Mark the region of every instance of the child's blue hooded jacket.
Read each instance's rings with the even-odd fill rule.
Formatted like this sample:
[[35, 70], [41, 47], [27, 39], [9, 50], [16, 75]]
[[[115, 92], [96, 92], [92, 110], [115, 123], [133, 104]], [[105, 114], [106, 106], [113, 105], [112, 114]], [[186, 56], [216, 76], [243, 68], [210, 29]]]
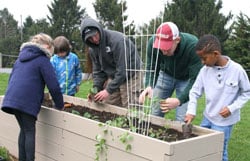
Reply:
[[59, 56], [55, 54], [51, 59], [50, 61], [55, 70], [58, 81], [60, 85], [61, 91], [63, 94], [70, 95], [74, 95], [76, 92], [76, 86], [80, 86], [80, 85], [82, 81], [82, 71], [80, 65], [79, 60], [76, 54], [69, 52], [69, 54], [65, 57], [59, 57]]

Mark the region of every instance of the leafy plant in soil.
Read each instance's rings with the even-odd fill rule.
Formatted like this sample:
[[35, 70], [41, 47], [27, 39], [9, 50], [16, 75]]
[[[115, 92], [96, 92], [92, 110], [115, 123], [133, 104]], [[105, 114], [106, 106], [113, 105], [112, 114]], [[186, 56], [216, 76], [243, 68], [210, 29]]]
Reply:
[[94, 100], [94, 96], [98, 93], [98, 91], [97, 87], [93, 87], [89, 89], [89, 96], [91, 100]]
[[[169, 142], [186, 139], [187, 138], [183, 136], [183, 132], [177, 130], [172, 128], [166, 127], [164, 127], [150, 123], [149, 124], [147, 122], [140, 120], [137, 118], [133, 118], [133, 120], [130, 117], [118, 115], [119, 114], [103, 111], [99, 111], [86, 107], [72, 104], [71, 107], [70, 107], [63, 109], [67, 112], [79, 115], [85, 117], [89, 119], [95, 120], [108, 125], [126, 129], [141, 134], [146, 135], [150, 137]], [[51, 100], [49, 101], [47, 101], [47, 100], [43, 102], [43, 105], [48, 107], [52, 107], [53, 104]], [[145, 124], [148, 124], [148, 132], [146, 134], [145, 131]], [[191, 133], [190, 137], [195, 137], [198, 135], [192, 134]], [[132, 125], [136, 125], [132, 127], [130, 126], [132, 120], [133, 122]]]
[[[100, 128], [103, 128], [102, 133], [96, 135], [95, 139], [97, 142], [95, 145], [96, 150], [95, 153], [95, 161], [99, 161], [101, 158], [107, 161], [107, 153], [108, 147], [106, 143], [106, 139], [107, 135], [111, 135], [113, 142], [115, 138], [113, 138], [112, 131], [108, 127], [113, 126], [129, 130], [118, 137], [119, 141], [125, 146], [125, 150], [129, 152], [132, 148], [132, 145], [130, 143], [133, 139], [129, 131], [135, 132], [147, 136], [161, 140], [169, 142], [185, 139], [182, 132], [176, 130], [167, 126], [164, 127], [153, 124], [149, 122], [144, 122], [144, 115], [143, 118], [137, 117], [140, 115], [137, 109], [132, 108], [128, 110], [128, 116], [124, 116], [109, 112], [103, 111], [98, 111], [87, 107], [76, 105], [69, 103], [65, 102], [66, 107], [64, 110], [67, 112], [100, 122], [99, 124], [98, 124]], [[43, 105], [49, 107], [53, 107], [53, 102], [50, 100], [44, 100]], [[197, 135], [191, 134], [190, 138], [191, 137], [195, 137]], [[149, 116], [149, 113], [145, 113], [146, 117]]]

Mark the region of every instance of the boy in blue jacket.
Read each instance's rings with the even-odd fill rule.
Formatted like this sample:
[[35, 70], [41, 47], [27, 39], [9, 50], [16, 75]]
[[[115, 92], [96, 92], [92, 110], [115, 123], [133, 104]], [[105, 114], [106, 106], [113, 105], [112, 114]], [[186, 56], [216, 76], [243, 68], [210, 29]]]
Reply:
[[55, 55], [50, 59], [51, 63], [54, 68], [61, 90], [62, 93], [67, 95], [74, 96], [79, 90], [82, 80], [82, 71], [80, 65], [79, 60], [76, 54], [71, 52], [71, 46], [68, 39], [63, 36], [59, 36], [54, 39], [55, 53]]

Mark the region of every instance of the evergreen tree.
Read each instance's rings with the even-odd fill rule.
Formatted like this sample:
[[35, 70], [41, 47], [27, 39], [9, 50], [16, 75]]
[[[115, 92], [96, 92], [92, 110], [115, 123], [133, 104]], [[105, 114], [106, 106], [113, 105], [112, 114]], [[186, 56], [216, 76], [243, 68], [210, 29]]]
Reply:
[[228, 38], [230, 31], [230, 29], [225, 29], [225, 27], [232, 18], [232, 16], [231, 11], [228, 16], [225, 16], [219, 12], [222, 7], [222, 0], [174, 0], [170, 3], [168, 2], [165, 8], [165, 12], [164, 14], [163, 21], [172, 21], [177, 24], [178, 28], [179, 26], [180, 31], [191, 33], [197, 36], [198, 37], [200, 37], [205, 34], [209, 34], [210, 33], [215, 35], [223, 42]]
[[115, 30], [126, 34], [129, 35], [133, 35], [135, 32], [135, 27], [134, 22], [128, 23], [127, 20], [128, 16], [126, 14], [127, 7], [126, 5], [126, 1], [122, 1], [119, 3], [118, 4], [118, 0], [96, 0], [96, 1], [93, 5], [94, 8], [98, 19], [100, 23], [101, 24], [105, 27], [111, 30]]
[[79, 28], [81, 21], [81, 19], [84, 15], [85, 17], [85, 9], [81, 9], [81, 7], [77, 5], [78, 1], [79, 0], [54, 0], [51, 4], [51, 8], [49, 5], [48, 7], [51, 17], [47, 16], [51, 26], [51, 31], [50, 35], [53, 37], [60, 36], [58, 35], [63, 35], [69, 39], [70, 40], [72, 40], [72, 36], [75, 31], [80, 29]]
[[37, 35], [35, 34], [42, 33], [48, 33], [49, 31], [49, 24], [46, 20], [44, 17], [44, 19], [36, 20], [36, 22], [33, 20], [31, 16], [28, 16], [25, 20], [23, 24], [23, 40], [24, 42], [29, 40], [30, 36]]
[[7, 8], [2, 9], [4, 10], [0, 10], [0, 36], [1, 38], [5, 38], [16, 37], [18, 33], [17, 27], [18, 23], [17, 22], [14, 18], [12, 14], [10, 14]]
[[250, 25], [250, 18], [246, 15], [242, 13], [240, 13], [236, 20], [232, 25], [232, 31], [233, 31], [228, 40], [226, 41], [225, 46], [225, 54], [229, 55], [231, 58], [239, 63], [246, 69], [250, 70]]
[[21, 42], [20, 39], [21, 38], [18, 29], [18, 23], [14, 18], [12, 14], [10, 14], [7, 8], [2, 9], [4, 10], [0, 10], [0, 52], [5, 55], [9, 55], [8, 56], [4, 56], [2, 62], [3, 60], [3, 67], [12, 67], [17, 57], [17, 54], [19, 50]]

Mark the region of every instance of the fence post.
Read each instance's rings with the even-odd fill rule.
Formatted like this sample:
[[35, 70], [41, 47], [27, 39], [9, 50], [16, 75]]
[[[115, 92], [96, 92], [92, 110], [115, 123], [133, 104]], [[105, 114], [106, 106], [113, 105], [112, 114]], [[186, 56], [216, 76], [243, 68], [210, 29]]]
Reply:
[[0, 53], [0, 68], [2, 68], [2, 53]]

